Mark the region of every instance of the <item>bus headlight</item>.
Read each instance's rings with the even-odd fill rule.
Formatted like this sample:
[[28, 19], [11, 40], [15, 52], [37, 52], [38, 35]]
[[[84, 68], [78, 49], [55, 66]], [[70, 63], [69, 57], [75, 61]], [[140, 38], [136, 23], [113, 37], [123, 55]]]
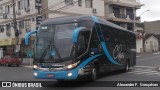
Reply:
[[33, 69], [37, 70], [38, 69], [40, 68], [36, 65], [33, 65]]
[[78, 62], [77, 62], [73, 64], [71, 64], [62, 68], [65, 70], [71, 69], [77, 66], [80, 62], [79, 60]]

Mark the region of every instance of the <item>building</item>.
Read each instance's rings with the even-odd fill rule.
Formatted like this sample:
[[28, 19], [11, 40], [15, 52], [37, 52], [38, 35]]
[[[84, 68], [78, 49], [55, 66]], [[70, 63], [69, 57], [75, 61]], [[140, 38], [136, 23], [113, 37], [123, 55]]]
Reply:
[[137, 27], [136, 30], [136, 43], [137, 53], [141, 53], [144, 52], [144, 40], [145, 36], [144, 32], [144, 28], [140, 27]]
[[160, 51], [160, 34], [147, 34], [145, 38], [144, 44], [145, 42], [144, 47], [145, 45], [145, 51], [148, 52], [155, 52]]
[[0, 0], [0, 47], [2, 47], [4, 51], [5, 54], [14, 54], [17, 50], [22, 53], [24, 53], [30, 49], [34, 45], [26, 46], [24, 44], [24, 36], [25, 34], [33, 29], [35, 29], [37, 26], [36, 18], [38, 14], [37, 13], [36, 2], [38, 0], [15, 0], [15, 9], [17, 20], [17, 24], [19, 36], [19, 38], [18, 40], [15, 36], [15, 32], [13, 28], [13, 5], [12, 0]]
[[135, 31], [136, 26], [137, 25], [133, 23], [140, 23], [140, 22], [139, 18], [137, 18], [135, 17], [136, 13], [136, 9], [139, 9], [141, 6], [139, 1], [137, 0], [104, 0], [105, 2], [105, 18], [110, 21], [119, 25], [129, 30], [134, 31]]
[[141, 22], [135, 18], [137, 17], [134, 17], [136, 13], [136, 9], [139, 9], [141, 5], [139, 4], [141, 3], [136, 0], [14, 0], [15, 2], [15, 8], [17, 20], [17, 25], [19, 34], [19, 38], [18, 40], [15, 36], [15, 32], [13, 28], [13, 10], [14, 4], [13, 6], [12, 0], [0, 0], [0, 45], [6, 53], [14, 53], [18, 48], [22, 54], [25, 54], [28, 50], [32, 50], [33, 48], [34, 37], [31, 37], [30, 44], [29, 46], [25, 46], [24, 43], [24, 35], [29, 31], [37, 29], [38, 25], [44, 20], [46, 19], [64, 16], [85, 15], [95, 15], [101, 18], [108, 20], [125, 28], [133, 31], [134, 29], [133, 27], [137, 25], [133, 23], [137, 23]]
[[[51, 11], [48, 11], [53, 13], [49, 13], [48, 17], [50, 18], [51, 17], [68, 16], [69, 15], [85, 15], [83, 14], [91, 15], [95, 15], [119, 25], [129, 30], [134, 31], [134, 22], [137, 23], [141, 23], [140, 22], [139, 18], [134, 17], [134, 12], [136, 16], [136, 9], [139, 9], [141, 5], [139, 1], [137, 0], [64, 0], [65, 2], [66, 3], [55, 6], [53, 7], [55, 8], [50, 7], [49, 6], [53, 6], [53, 4], [57, 4], [61, 3], [60, 1], [56, 0], [48, 0], [48, 6], [50, 9], [49, 10]], [[56, 11], [54, 11], [66, 5], [72, 4], [73, 2], [74, 4], [72, 6]], [[74, 2], [78, 1], [78, 3], [76, 3]], [[79, 11], [81, 12], [76, 12]], [[136, 23], [135, 25], [136, 28]]]
[[160, 34], [160, 20], [156, 21], [146, 22], [144, 22], [144, 29], [146, 34], [152, 34], [150, 33]]

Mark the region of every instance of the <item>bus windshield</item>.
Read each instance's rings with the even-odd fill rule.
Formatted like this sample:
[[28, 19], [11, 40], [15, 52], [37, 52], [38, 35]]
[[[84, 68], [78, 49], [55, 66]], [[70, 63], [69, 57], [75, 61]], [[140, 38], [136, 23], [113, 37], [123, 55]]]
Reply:
[[77, 27], [77, 23], [73, 23], [69, 24], [65, 24], [53, 25], [49, 25], [41, 26], [39, 31], [37, 35], [37, 37], [35, 49], [35, 58], [39, 60], [42, 60], [44, 62], [55, 62], [59, 60], [63, 60], [61, 59], [72, 57], [70, 56], [74, 54], [73, 51], [74, 51], [72, 39], [73, 30]]

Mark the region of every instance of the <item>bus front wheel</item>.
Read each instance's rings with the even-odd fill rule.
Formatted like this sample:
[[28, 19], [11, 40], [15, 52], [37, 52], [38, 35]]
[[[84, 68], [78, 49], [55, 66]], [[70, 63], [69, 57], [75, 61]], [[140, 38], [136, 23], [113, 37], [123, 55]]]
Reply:
[[89, 77], [89, 81], [95, 81], [97, 77], [97, 69], [95, 65], [94, 64], [91, 72], [91, 73]]

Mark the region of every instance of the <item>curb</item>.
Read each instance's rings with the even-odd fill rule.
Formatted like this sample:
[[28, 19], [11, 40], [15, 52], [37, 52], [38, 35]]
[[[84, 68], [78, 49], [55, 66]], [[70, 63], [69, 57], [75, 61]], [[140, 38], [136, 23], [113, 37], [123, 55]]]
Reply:
[[21, 65], [22, 67], [27, 68], [33, 68], [33, 66], [25, 65]]
[[160, 54], [160, 52], [155, 52], [157, 53], [151, 53], [138, 55], [136, 56], [137, 58], [142, 56], [149, 55], [155, 55]]

